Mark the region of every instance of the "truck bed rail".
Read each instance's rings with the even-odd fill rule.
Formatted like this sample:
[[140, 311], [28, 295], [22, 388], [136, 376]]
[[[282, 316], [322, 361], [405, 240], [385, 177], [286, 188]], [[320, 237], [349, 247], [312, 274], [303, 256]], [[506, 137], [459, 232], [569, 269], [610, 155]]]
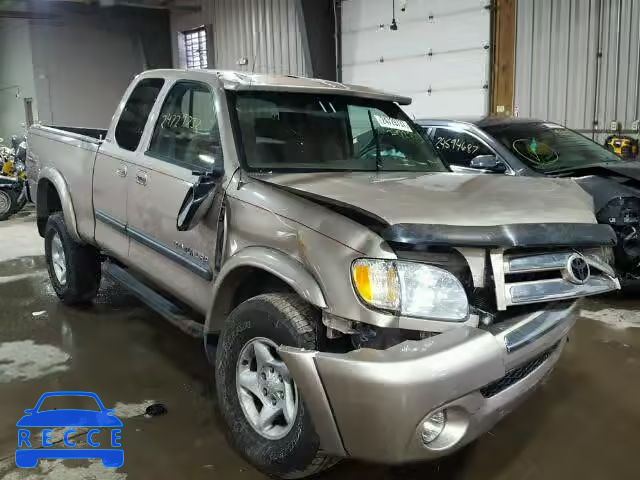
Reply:
[[58, 126], [50, 125], [36, 125], [30, 128], [30, 130], [38, 134], [43, 134], [64, 135], [64, 136], [85, 142], [96, 143], [101, 143], [104, 138], [105, 138], [107, 131], [106, 129], [100, 129], [77, 127]]

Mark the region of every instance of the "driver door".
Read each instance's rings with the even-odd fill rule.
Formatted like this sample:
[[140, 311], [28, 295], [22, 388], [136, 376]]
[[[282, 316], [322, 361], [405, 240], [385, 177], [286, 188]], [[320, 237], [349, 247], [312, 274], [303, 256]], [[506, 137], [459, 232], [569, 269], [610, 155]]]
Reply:
[[223, 162], [214, 95], [208, 84], [191, 81], [178, 81], [168, 91], [153, 129], [147, 150], [137, 157], [133, 170], [134, 179], [129, 185], [128, 217], [131, 242], [129, 258], [134, 267], [159, 286], [197, 310], [202, 311], [206, 309], [211, 287], [218, 215], [212, 208], [198, 225], [187, 231], [179, 231], [176, 225], [178, 214], [188, 193], [198, 179], [197, 171], [210, 171], [214, 162]]

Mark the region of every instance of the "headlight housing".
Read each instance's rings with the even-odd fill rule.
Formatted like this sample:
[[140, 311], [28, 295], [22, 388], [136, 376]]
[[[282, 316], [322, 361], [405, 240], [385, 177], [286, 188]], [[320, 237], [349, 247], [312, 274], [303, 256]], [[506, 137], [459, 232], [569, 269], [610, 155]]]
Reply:
[[466, 292], [456, 276], [444, 269], [422, 263], [377, 259], [357, 259], [352, 264], [351, 271], [354, 288], [361, 300], [369, 306], [402, 315], [437, 320], [461, 322], [468, 318], [469, 307]]

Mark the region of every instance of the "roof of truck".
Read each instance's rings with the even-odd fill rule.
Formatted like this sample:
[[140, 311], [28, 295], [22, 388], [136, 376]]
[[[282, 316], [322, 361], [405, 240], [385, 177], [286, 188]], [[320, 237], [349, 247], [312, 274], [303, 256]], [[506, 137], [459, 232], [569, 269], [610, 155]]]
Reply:
[[411, 103], [411, 98], [399, 95], [388, 93], [368, 87], [341, 83], [322, 79], [304, 77], [300, 76], [241, 72], [239, 71], [206, 69], [202, 70], [168, 69], [146, 71], [140, 75], [144, 77], [161, 75], [166, 78], [181, 78], [194, 75], [214, 75], [222, 81], [225, 89], [232, 90], [254, 90], [311, 93], [359, 96], [369, 98], [396, 102], [402, 105], [407, 105]]

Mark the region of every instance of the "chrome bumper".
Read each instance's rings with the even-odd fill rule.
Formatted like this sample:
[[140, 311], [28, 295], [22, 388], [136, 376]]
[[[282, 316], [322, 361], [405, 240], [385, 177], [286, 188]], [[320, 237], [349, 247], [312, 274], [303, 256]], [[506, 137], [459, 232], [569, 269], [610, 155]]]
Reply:
[[[344, 354], [323, 353], [282, 346], [279, 350], [294, 378], [312, 418], [323, 449], [331, 454], [391, 464], [436, 458], [457, 450], [487, 431], [522, 400], [545, 376], [558, 360], [568, 333], [575, 321], [573, 314], [575, 301], [512, 319], [500, 328], [490, 331], [464, 326], [421, 341], [407, 341], [386, 350], [361, 349]], [[446, 407], [448, 422], [439, 438], [425, 446], [421, 440], [420, 429], [426, 416]], [[514, 375], [515, 381], [509, 382], [509, 373], [517, 371], [526, 375]]]

